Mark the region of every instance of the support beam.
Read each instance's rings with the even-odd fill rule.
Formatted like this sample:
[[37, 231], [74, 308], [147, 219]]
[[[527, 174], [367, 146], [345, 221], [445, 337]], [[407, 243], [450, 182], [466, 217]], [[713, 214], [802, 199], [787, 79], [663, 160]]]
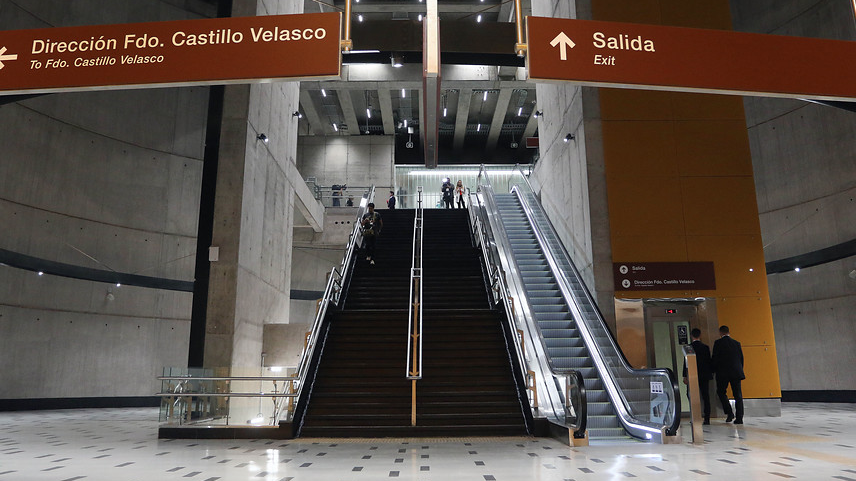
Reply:
[[426, 0], [427, 14], [423, 22], [423, 87], [421, 103], [420, 114], [420, 131], [426, 168], [432, 169], [437, 167], [438, 161], [440, 90], [441, 79], [440, 70], [440, 47], [438, 5], [438, 0]]
[[286, 162], [287, 176], [294, 190], [294, 204], [297, 209], [304, 217], [314, 232], [322, 232], [324, 223], [325, 211], [324, 207], [321, 202], [315, 199], [314, 192], [310, 190], [296, 166], [293, 162]]
[[473, 89], [471, 88], [463, 88], [459, 90], [453, 146], [453, 152], [459, 152], [462, 150], [465, 138]]
[[301, 90], [299, 95], [300, 105], [305, 115], [308, 122], [311, 135], [323, 135], [324, 133], [322, 121], [307, 90]]
[[378, 88], [378, 95], [383, 124], [384, 134], [387, 135], [395, 135], [394, 116], [392, 107], [391, 94], [389, 88]]
[[337, 96], [339, 100], [341, 110], [342, 110], [344, 119], [343, 119], [347, 126], [348, 130], [348, 135], [360, 135], [360, 130], [357, 118], [355, 114], [353, 103], [351, 96], [350, 91], [337, 91]]
[[538, 128], [538, 119], [534, 115], [530, 115], [523, 133], [523, 137], [521, 140], [521, 145], [525, 145], [525, 138], [534, 136]]
[[504, 88], [500, 90], [490, 127], [486, 148], [488, 152], [492, 152], [496, 149], [498, 140], [502, 130], [503, 124], [509, 105], [513, 93], [513, 89], [508, 89]]

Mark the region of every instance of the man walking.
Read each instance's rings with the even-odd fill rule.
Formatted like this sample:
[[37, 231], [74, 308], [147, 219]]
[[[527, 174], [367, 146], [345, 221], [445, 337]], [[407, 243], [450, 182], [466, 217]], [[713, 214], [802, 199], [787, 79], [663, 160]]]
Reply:
[[[711, 371], [711, 356], [709, 347], [700, 340], [701, 332], [700, 328], [694, 328], [691, 332], [692, 341], [691, 345], [696, 356], [696, 362], [699, 390], [702, 403], [703, 413], [703, 425], [709, 425], [711, 409], [709, 391], [709, 382], [713, 377]], [[683, 370], [684, 383], [687, 384], [688, 373], [686, 363]]]
[[[734, 424], [743, 424], [744, 409], [741, 382], [745, 377], [743, 368], [744, 360], [741, 345], [738, 341], [731, 338], [728, 326], [723, 325], [719, 327], [720, 338], [713, 343], [712, 366], [716, 379], [717, 395], [727, 416], [726, 423], [734, 420]], [[735, 402], [736, 414], [732, 411], [725, 391], [730, 383]]]
[[382, 229], [383, 225], [381, 215], [375, 211], [375, 204], [370, 202], [367, 206], [369, 210], [363, 216], [361, 220], [362, 233], [365, 242], [366, 258], [373, 266], [375, 263], [374, 259], [375, 251], [376, 239]]

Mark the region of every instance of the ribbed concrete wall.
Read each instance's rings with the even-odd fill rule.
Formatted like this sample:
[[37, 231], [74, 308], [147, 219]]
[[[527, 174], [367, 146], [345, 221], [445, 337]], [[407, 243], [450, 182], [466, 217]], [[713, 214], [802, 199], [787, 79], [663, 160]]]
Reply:
[[[192, 281], [208, 91], [207, 87], [56, 94], [0, 105], [0, 248], [50, 261], [109, 271]], [[132, 287], [50, 276], [0, 265], [0, 399], [121, 396], [149, 396], [161, 387], [155, 379], [163, 365], [186, 365], [191, 293]], [[212, 15], [203, 2], [136, 0], [121, 2], [85, 1], [52, 1], [18, 2], [0, 0], [0, 30], [195, 18]]]
[[[746, 98], [745, 103], [766, 262], [804, 254], [856, 238], [856, 113], [794, 100]], [[856, 258], [845, 259], [795, 272], [769, 275], [768, 279], [772, 305], [782, 391], [856, 389], [856, 375], [850, 367], [856, 362], [856, 353], [852, 348], [856, 335], [852, 314], [856, 309], [856, 281], [847, 274], [856, 267]], [[852, 2], [837, 0], [731, 0], [735, 30], [769, 34], [801, 36], [856, 41]], [[849, 68], [846, 60], [842, 59], [842, 68]]]

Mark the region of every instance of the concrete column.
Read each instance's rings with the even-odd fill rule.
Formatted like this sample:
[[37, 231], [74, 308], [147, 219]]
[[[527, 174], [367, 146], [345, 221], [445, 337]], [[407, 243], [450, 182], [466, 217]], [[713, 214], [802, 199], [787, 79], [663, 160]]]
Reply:
[[[294, 221], [295, 185], [304, 183], [295, 166], [298, 121], [290, 115], [299, 105], [299, 84], [295, 82], [280, 83], [233, 86], [226, 86], [219, 163], [214, 210], [212, 245], [219, 248], [219, 259], [211, 265], [204, 359], [205, 367], [215, 367], [250, 368], [259, 366], [263, 343], [263, 325], [288, 323], [291, 275], [292, 230]], [[254, 14], [300, 13], [303, 5], [292, 1], [275, 2], [247, 0], [235, 2], [234, 12]], [[257, 139], [262, 132], [268, 138], [267, 143]]]

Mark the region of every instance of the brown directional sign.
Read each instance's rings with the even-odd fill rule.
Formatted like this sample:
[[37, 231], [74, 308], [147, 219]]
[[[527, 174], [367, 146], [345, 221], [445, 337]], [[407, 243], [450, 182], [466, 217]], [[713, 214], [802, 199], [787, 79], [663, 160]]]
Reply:
[[856, 55], [856, 42], [648, 25], [538, 17], [527, 17], [527, 68], [531, 80], [570, 81], [588, 85], [703, 92], [840, 100], [856, 98], [856, 69], [852, 65]]
[[6, 31], [0, 31], [0, 94], [55, 92], [73, 90], [202, 84], [244, 83], [301, 78], [330, 78], [339, 76], [341, 65], [340, 33], [341, 13], [336, 13], [306, 14], [228, 18]]
[[616, 292], [648, 290], [712, 290], [716, 289], [714, 266], [713, 262], [626, 262], [613, 264], [614, 288]]

